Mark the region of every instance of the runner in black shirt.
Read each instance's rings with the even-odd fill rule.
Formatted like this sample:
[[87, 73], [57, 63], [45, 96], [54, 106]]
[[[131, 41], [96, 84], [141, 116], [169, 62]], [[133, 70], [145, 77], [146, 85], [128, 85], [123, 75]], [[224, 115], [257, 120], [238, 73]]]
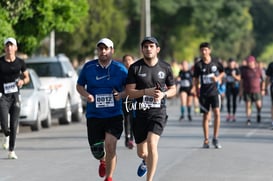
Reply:
[[175, 82], [170, 65], [158, 59], [157, 54], [159, 53], [160, 49], [158, 42], [154, 37], [146, 37], [141, 44], [141, 48], [144, 58], [139, 60], [130, 66], [128, 74], [126, 89], [129, 98], [136, 98], [136, 117], [133, 123], [133, 128], [138, 156], [143, 159], [143, 160], [138, 169], [137, 174], [141, 177], [147, 173], [147, 180], [152, 180], [155, 173], [158, 159], [158, 152], [157, 147], [159, 140], [167, 121], [166, 108], [165, 101], [167, 97], [175, 96], [176, 92]]
[[[239, 84], [241, 77], [239, 68], [236, 67], [236, 64], [235, 59], [231, 58], [228, 61], [228, 66], [229, 67], [225, 68], [226, 80], [226, 90], [227, 108], [228, 114], [226, 120], [227, 121], [231, 121], [235, 122], [236, 120], [235, 116], [236, 112], [237, 104], [237, 97], [239, 93]], [[231, 99], [232, 101], [232, 112], [231, 109]]]
[[[8, 157], [10, 159], [16, 159], [18, 158], [14, 151], [15, 147], [16, 134], [21, 105], [20, 94], [19, 89], [25, 84], [29, 82], [29, 76], [24, 60], [17, 58], [15, 54], [17, 50], [17, 41], [13, 38], [8, 38], [4, 41], [5, 49], [5, 55], [0, 58], [0, 115], [1, 127], [3, 131], [5, 136], [3, 142], [3, 148], [9, 150]], [[10, 121], [9, 129], [8, 127], [8, 116]]]
[[209, 148], [209, 128], [210, 110], [211, 106], [214, 113], [214, 130], [212, 142], [215, 148], [221, 148], [221, 146], [218, 142], [218, 137], [220, 125], [220, 96], [217, 87], [217, 82], [222, 79], [224, 75], [224, 71], [223, 66], [218, 60], [214, 59], [210, 56], [211, 51], [209, 43], [200, 43], [200, 51], [202, 56], [201, 60], [194, 64], [194, 84], [197, 90], [199, 85], [199, 80], [201, 84], [199, 96], [201, 114], [203, 112], [203, 121], [204, 141], [203, 148]]
[[183, 121], [184, 119], [184, 114], [187, 107], [187, 113], [189, 122], [190, 121], [192, 121], [191, 112], [192, 101], [194, 93], [193, 84], [193, 74], [191, 70], [189, 69], [187, 61], [183, 61], [181, 64], [182, 67], [178, 77], [177, 80], [178, 81], [180, 86], [179, 90], [180, 102], [181, 104], [180, 109], [181, 115], [179, 121]]
[[271, 117], [272, 121], [271, 119], [272, 128], [273, 130], [273, 62], [271, 62], [268, 66], [267, 70], [266, 71], [266, 84], [265, 88], [266, 94], [268, 94], [267, 90], [269, 85], [270, 85], [270, 89], [271, 103]]

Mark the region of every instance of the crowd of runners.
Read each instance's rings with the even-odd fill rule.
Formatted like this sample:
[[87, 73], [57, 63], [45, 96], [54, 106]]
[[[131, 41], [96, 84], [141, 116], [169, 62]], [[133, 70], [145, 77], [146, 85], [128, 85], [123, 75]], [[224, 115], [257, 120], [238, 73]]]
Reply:
[[[252, 121], [259, 123], [262, 121], [261, 113], [262, 107], [262, 97], [267, 94], [271, 95], [271, 91], [272, 89], [270, 85], [272, 81], [273, 71], [273, 64], [269, 64], [267, 68], [264, 63], [257, 61], [254, 56], [249, 56], [241, 61], [231, 57], [227, 60], [219, 60], [224, 68], [224, 75], [222, 79], [217, 82], [218, 86], [218, 91], [220, 98], [220, 112], [225, 115], [227, 122], [236, 122], [236, 116], [237, 106], [240, 101], [244, 101], [245, 107], [245, 115], [246, 125], [251, 125]], [[176, 78], [177, 92], [177, 97], [179, 97], [180, 103], [180, 117], [177, 119], [181, 122], [186, 121], [192, 121], [192, 114], [199, 114], [200, 110], [199, 99], [197, 95], [200, 90], [200, 84], [198, 89], [194, 85], [194, 66], [196, 62], [200, 61], [200, 57], [196, 57], [193, 65], [190, 61], [184, 60], [180, 63], [173, 61], [172, 64], [173, 73]], [[257, 112], [256, 120], [251, 120], [252, 110], [252, 104], [255, 104]], [[273, 119], [272, 121], [272, 129], [273, 127]]]

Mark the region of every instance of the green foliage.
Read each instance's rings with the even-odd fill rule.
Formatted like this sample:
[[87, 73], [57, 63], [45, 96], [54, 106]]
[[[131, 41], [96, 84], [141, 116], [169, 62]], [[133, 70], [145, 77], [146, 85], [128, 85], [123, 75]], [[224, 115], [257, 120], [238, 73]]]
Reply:
[[[89, 56], [93, 57], [95, 54], [96, 46], [96, 42], [100, 39], [104, 37], [108, 37], [114, 42], [114, 46], [116, 50], [120, 49], [125, 39], [126, 35], [126, 25], [127, 21], [123, 14], [119, 11], [115, 4], [113, 0], [89, 0], [89, 13], [88, 18], [82, 21], [81, 26], [77, 27], [73, 33], [69, 33], [65, 34], [61, 33], [57, 34], [57, 39], [64, 40], [59, 44], [57, 48], [57, 52], [62, 51], [66, 51], [69, 56], [77, 58], [81, 60], [86, 57]], [[116, 51], [117, 56], [118, 55], [119, 51]]]
[[2, 50], [4, 48], [3, 43], [4, 39], [11, 36], [14, 36], [15, 34], [11, 25], [9, 21], [8, 14], [9, 13], [5, 10], [1, 8], [0, 9], [0, 25], [1, 29], [0, 34], [0, 46]]
[[81, 21], [87, 14], [88, 7], [86, 0], [64, 0], [60, 1], [56, 0], [17, 0], [13, 1], [7, 1], [1, 2], [1, 6], [7, 10], [9, 17], [11, 26], [12, 26], [16, 36], [16, 38], [20, 44], [19, 48], [21, 51], [29, 54], [33, 52], [44, 38], [49, 35], [52, 30], [69, 32], [74, 31], [75, 27], [79, 25]]

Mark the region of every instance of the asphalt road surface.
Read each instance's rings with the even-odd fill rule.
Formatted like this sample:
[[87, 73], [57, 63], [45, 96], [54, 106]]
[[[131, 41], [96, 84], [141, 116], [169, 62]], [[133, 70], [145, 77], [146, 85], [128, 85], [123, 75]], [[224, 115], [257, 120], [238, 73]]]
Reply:
[[[154, 181], [268, 181], [273, 180], [273, 130], [271, 130], [270, 105], [270, 100], [268, 96], [264, 98], [264, 107], [262, 113], [262, 121], [260, 124], [256, 123], [256, 114], [254, 106], [253, 118], [251, 127], [245, 124], [244, 102], [238, 103], [237, 122], [225, 122], [226, 108], [222, 113], [222, 121], [219, 140], [223, 148], [219, 149], [209, 148], [211, 149], [202, 149], [203, 135], [201, 123], [202, 117], [198, 114], [193, 116], [193, 121], [178, 122], [180, 111], [178, 99], [173, 99], [168, 101], [168, 109], [169, 119], [168, 124], [159, 142], [159, 160], [157, 170]], [[103, 179], [98, 176], [98, 170], [99, 162], [92, 157], [88, 145], [86, 133], [85, 120], [81, 123], [73, 124], [65, 126], [54, 126], [49, 129], [44, 129], [38, 132], [32, 132], [25, 130], [17, 135], [16, 152], [19, 158], [18, 160], [7, 160], [7, 151], [0, 149], [0, 181], [98, 181]], [[118, 159], [117, 167], [113, 179], [115, 181], [144, 181], [146, 177], [140, 178], [136, 175], [137, 168], [141, 161], [137, 156], [136, 149], [130, 150], [124, 147], [124, 136], [118, 143], [117, 151]], [[212, 135], [212, 126], [210, 129], [210, 135]]]

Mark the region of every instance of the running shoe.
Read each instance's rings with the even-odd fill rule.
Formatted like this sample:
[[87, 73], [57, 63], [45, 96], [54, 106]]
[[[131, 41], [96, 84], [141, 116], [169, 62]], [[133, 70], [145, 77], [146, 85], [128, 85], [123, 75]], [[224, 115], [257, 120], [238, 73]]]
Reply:
[[127, 148], [132, 149], [134, 148], [134, 142], [131, 140], [130, 139], [127, 143]]
[[4, 150], [7, 150], [9, 147], [9, 136], [5, 137], [7, 136], [4, 136], [2, 146]]
[[219, 144], [218, 139], [214, 138], [213, 138], [212, 143], [216, 149], [221, 149], [223, 147]]
[[261, 121], [261, 116], [259, 115], [257, 115], [257, 123], [260, 123]]
[[251, 120], [248, 119], [246, 122], [246, 123], [249, 127], [251, 124]]
[[206, 139], [205, 141], [204, 139], [203, 148], [207, 149], [211, 146], [209, 146], [209, 141]]
[[233, 115], [231, 120], [233, 121], [231, 122], [236, 122], [236, 118], [235, 115]]
[[112, 181], [112, 178], [111, 177], [107, 177], [107, 179], [106, 177], [104, 181]]
[[226, 118], [226, 122], [229, 122], [231, 120], [231, 116], [229, 115], [227, 115]]
[[182, 114], [179, 119], [179, 122], [182, 122], [184, 120], [184, 116]]
[[8, 159], [18, 159], [18, 158], [14, 151], [10, 151], [8, 154]]
[[101, 160], [100, 159], [99, 171], [99, 175], [100, 177], [104, 177], [106, 174], [106, 165], [105, 161]]
[[137, 175], [140, 177], [142, 177], [146, 175], [147, 171], [147, 167], [144, 159], [139, 166], [137, 171]]
[[188, 119], [191, 123], [192, 119], [191, 115], [188, 115]]

